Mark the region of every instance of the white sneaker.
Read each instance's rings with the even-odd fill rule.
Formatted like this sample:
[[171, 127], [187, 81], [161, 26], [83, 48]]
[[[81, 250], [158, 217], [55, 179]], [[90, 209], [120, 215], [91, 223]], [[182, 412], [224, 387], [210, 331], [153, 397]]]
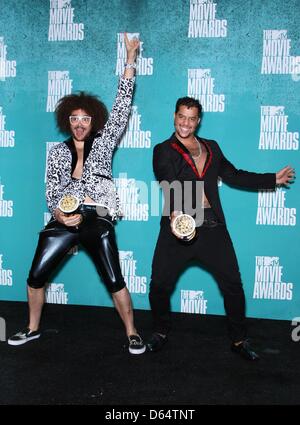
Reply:
[[39, 338], [41, 334], [39, 330], [35, 331], [32, 331], [28, 328], [26, 328], [7, 339], [7, 341], [9, 345], [21, 345], [26, 343], [32, 340]]

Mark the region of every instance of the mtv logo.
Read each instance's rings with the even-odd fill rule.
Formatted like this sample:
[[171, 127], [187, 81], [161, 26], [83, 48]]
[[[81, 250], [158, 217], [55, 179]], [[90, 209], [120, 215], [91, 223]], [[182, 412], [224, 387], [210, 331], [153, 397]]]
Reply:
[[272, 266], [279, 265], [279, 257], [264, 257], [264, 265], [267, 266]]
[[192, 300], [196, 300], [203, 299], [203, 291], [199, 291], [192, 290], [188, 291], [189, 293], [189, 299]]
[[272, 30], [272, 39], [287, 39], [287, 30]]
[[53, 292], [64, 292], [64, 284], [60, 283], [51, 283], [53, 284], [49, 285], [49, 290]]
[[58, 0], [58, 7], [62, 9], [64, 8], [68, 8], [71, 7], [71, 0]]
[[68, 79], [69, 77], [69, 71], [61, 71], [61, 75], [60, 79]]
[[269, 106], [269, 115], [271, 116], [275, 116], [284, 115], [284, 108], [285, 110], [284, 106]]
[[120, 261], [131, 260], [133, 260], [133, 252], [131, 251], [119, 251], [119, 255]]
[[211, 70], [209, 69], [199, 69], [199, 71], [197, 75], [200, 78], [206, 78], [211, 76]]

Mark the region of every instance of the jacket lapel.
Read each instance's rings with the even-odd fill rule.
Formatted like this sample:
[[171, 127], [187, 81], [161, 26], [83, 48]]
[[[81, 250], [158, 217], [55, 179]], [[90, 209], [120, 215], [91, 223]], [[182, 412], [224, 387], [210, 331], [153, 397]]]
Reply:
[[200, 175], [195, 164], [187, 148], [177, 139], [175, 135], [174, 134], [171, 140], [171, 147], [179, 153], [187, 164], [189, 165], [198, 179], [203, 179], [212, 161], [212, 152], [210, 147], [208, 143], [207, 143], [203, 140], [198, 138], [198, 140], [202, 142], [205, 146], [207, 151], [207, 156], [205, 164], [202, 172]]

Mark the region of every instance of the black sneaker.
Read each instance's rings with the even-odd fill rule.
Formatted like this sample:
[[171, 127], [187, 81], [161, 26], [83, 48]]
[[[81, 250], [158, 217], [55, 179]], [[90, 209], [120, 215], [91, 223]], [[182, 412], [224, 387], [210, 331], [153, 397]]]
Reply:
[[39, 338], [41, 334], [39, 330], [35, 331], [31, 331], [29, 328], [25, 328], [8, 339], [7, 341], [9, 345], [21, 345], [26, 343], [32, 340]]
[[131, 335], [128, 337], [129, 341], [129, 353], [134, 354], [141, 354], [145, 352], [146, 351], [146, 347], [140, 335], [136, 334], [137, 335]]
[[147, 343], [147, 347], [149, 351], [153, 352], [160, 351], [166, 343], [167, 341], [168, 340], [166, 335], [164, 336], [156, 332], [154, 332]]
[[233, 343], [232, 342], [231, 349], [232, 351], [238, 354], [245, 359], [251, 361], [256, 361], [260, 359], [259, 355], [252, 349], [250, 345], [249, 340], [245, 340], [240, 343], [241, 344], [236, 345]]

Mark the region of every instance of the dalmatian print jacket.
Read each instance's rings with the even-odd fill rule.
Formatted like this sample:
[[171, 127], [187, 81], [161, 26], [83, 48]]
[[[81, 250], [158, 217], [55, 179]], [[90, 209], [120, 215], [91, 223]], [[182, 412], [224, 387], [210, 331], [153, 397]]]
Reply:
[[112, 176], [112, 157], [115, 149], [127, 124], [130, 112], [135, 78], [128, 79], [121, 77], [119, 81], [117, 95], [108, 120], [102, 130], [85, 142], [83, 171], [80, 179], [72, 179], [72, 173], [77, 161], [77, 157], [74, 144], [72, 138], [53, 146], [48, 155], [47, 165], [46, 198], [49, 210], [52, 214], [58, 206], [59, 201], [63, 195], [68, 194], [76, 195], [83, 204], [86, 194], [98, 204], [108, 208], [113, 218], [116, 218], [122, 215], [119, 198], [116, 189]]

